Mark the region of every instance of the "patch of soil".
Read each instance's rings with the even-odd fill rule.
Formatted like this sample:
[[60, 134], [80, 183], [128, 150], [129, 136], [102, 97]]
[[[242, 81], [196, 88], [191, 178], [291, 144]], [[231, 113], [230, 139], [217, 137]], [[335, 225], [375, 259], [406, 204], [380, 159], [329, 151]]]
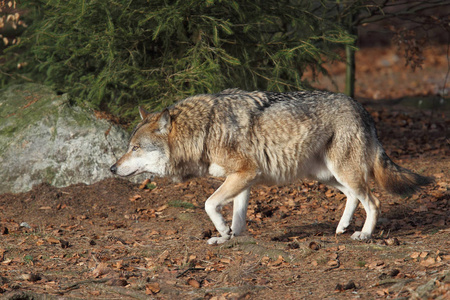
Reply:
[[[447, 112], [391, 106], [368, 105], [368, 109], [376, 121], [380, 138], [387, 152], [395, 162], [419, 173], [434, 176], [437, 183], [408, 198], [395, 198], [374, 186], [375, 193], [382, 203], [382, 214], [373, 239], [367, 242], [351, 241], [350, 234], [362, 226], [365, 216], [362, 207], [358, 209], [348, 233], [335, 237], [334, 232], [344, 208], [345, 198], [340, 192], [314, 181], [301, 181], [285, 186], [257, 186], [252, 189], [245, 235], [218, 246], [206, 245], [206, 239], [217, 234], [203, 208], [204, 202], [223, 182], [216, 178], [206, 178], [177, 183], [158, 178], [141, 186], [116, 178], [109, 179], [90, 185], [80, 184], [58, 189], [47, 184], [37, 185], [28, 193], [0, 195], [0, 297], [7, 299], [69, 299], [289, 299], [407, 298], [418, 299], [428, 298], [445, 299], [449, 297], [450, 279], [449, 271], [450, 255], [450, 170], [448, 130], [450, 124]], [[228, 221], [231, 217], [232, 208], [228, 206], [222, 209]]]

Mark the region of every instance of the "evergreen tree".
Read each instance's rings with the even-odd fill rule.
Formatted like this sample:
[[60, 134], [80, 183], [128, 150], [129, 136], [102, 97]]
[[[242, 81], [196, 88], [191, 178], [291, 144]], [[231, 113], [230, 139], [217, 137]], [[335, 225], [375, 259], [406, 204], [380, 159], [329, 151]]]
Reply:
[[[302, 82], [302, 75], [306, 68], [310, 67], [319, 72], [326, 72], [321, 66], [323, 59], [334, 59], [339, 58], [333, 50], [339, 44], [351, 44], [353, 38], [335, 22], [327, 20], [327, 1], [273, 0], [200, 1], [196, 0], [109, 0], [49, 0], [45, 1], [27, 1], [27, 7], [38, 13], [21, 38], [21, 43], [8, 48], [3, 56], [5, 63], [4, 68], [15, 81], [25, 77], [51, 85], [63, 92], [68, 92], [73, 98], [86, 100], [94, 106], [125, 117], [138, 104], [145, 104], [148, 108], [157, 109], [192, 94], [216, 92], [225, 88], [237, 87], [247, 90], [268, 90], [279, 91], [298, 90], [306, 87], [308, 83]], [[16, 69], [17, 63], [28, 62], [26, 68]]]

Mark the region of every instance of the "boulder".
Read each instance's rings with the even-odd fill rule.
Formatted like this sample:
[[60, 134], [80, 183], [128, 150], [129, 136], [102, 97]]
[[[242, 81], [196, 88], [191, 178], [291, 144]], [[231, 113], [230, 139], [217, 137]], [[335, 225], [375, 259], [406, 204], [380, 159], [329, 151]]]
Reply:
[[33, 84], [11, 86], [0, 91], [0, 193], [29, 191], [35, 184], [47, 182], [57, 187], [66, 186], [77, 183], [83, 183], [90, 184], [111, 176], [109, 168], [124, 152], [128, 141], [129, 135], [124, 129], [104, 119], [97, 118], [93, 112], [70, 104], [67, 95], [58, 95], [49, 88], [41, 85]]

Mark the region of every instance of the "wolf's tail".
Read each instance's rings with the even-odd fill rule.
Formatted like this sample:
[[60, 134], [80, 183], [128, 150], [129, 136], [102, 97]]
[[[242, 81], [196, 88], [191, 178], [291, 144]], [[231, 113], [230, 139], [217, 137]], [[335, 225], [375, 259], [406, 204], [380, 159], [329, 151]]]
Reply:
[[404, 196], [406, 195], [410, 195], [418, 191], [422, 187], [430, 184], [434, 182], [434, 178], [430, 177], [422, 176], [402, 167], [399, 166], [392, 161], [382, 149], [381, 149], [375, 161], [374, 168], [374, 175], [375, 181], [387, 191], [390, 193]]

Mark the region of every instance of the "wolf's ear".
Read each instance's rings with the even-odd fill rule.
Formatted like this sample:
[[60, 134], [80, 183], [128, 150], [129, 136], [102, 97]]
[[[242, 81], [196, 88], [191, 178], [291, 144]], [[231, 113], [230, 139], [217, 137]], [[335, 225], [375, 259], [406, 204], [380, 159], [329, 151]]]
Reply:
[[166, 134], [170, 132], [171, 128], [171, 117], [168, 109], [165, 109], [161, 114], [159, 120], [159, 129], [161, 133]]
[[139, 106], [139, 111], [141, 118], [141, 119], [145, 119], [149, 114], [149, 112], [148, 112], [141, 106]]

